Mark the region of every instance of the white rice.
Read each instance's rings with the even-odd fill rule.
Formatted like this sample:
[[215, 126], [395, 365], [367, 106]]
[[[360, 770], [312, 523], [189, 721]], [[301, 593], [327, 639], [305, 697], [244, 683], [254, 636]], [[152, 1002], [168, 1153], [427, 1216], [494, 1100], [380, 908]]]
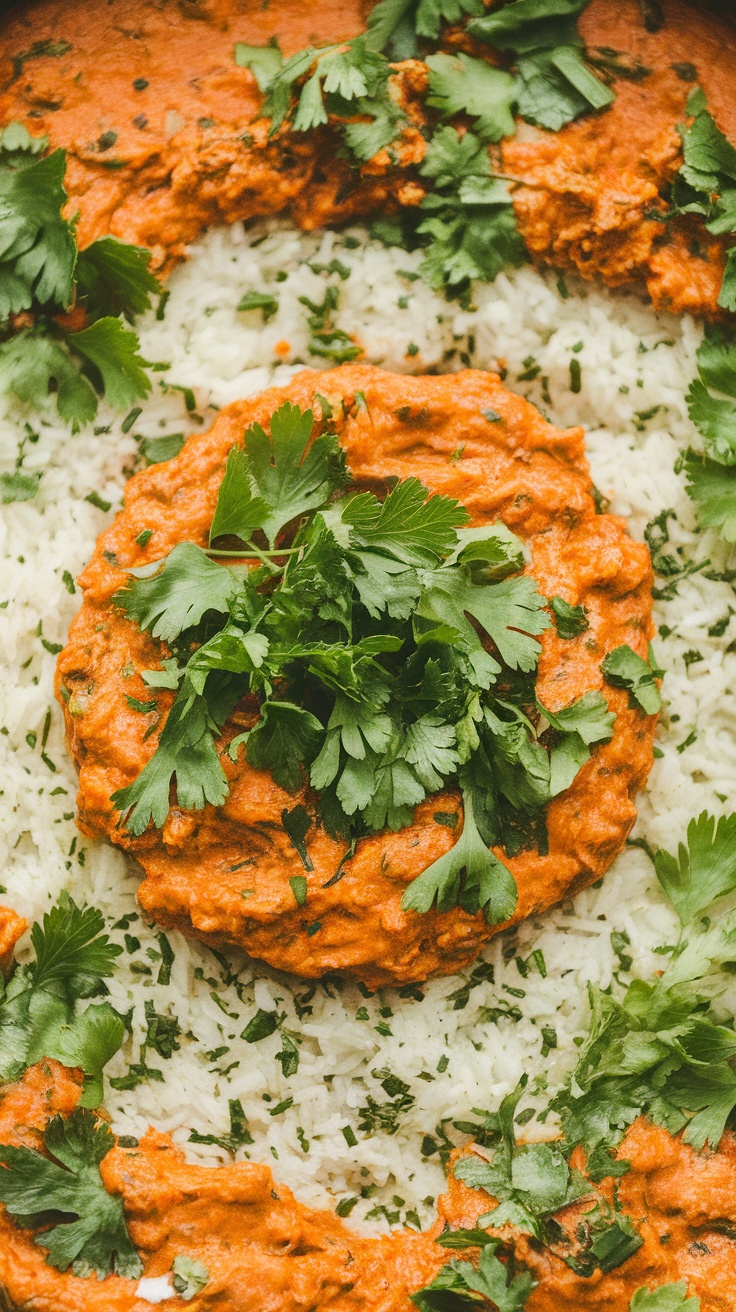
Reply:
[[[39, 917], [65, 888], [100, 907], [112, 925], [128, 916], [129, 945], [111, 989], [111, 1000], [123, 1013], [133, 1008], [132, 1035], [108, 1070], [117, 1077], [140, 1059], [145, 1001], [180, 1020], [182, 1048], [166, 1061], [149, 1049], [146, 1060], [165, 1077], [125, 1093], [107, 1088], [106, 1101], [116, 1132], [140, 1135], [150, 1123], [170, 1132], [194, 1159], [211, 1162], [227, 1157], [219, 1148], [188, 1144], [190, 1130], [221, 1135], [229, 1129], [228, 1099], [241, 1099], [255, 1143], [246, 1151], [264, 1161], [308, 1203], [329, 1206], [358, 1197], [350, 1220], [370, 1228], [429, 1216], [444, 1179], [437, 1152], [438, 1125], [459, 1142], [451, 1121], [472, 1119], [472, 1108], [493, 1109], [525, 1070], [532, 1078], [533, 1106], [541, 1108], [575, 1058], [574, 1038], [586, 1030], [586, 982], [608, 985], [619, 966], [610, 932], [626, 931], [635, 971], [655, 969], [651, 948], [673, 936], [674, 922], [641, 849], [627, 848], [601, 885], [495, 941], [480, 959], [494, 967], [495, 978], [451, 977], [424, 985], [422, 1001], [387, 990], [366, 999], [353, 984], [307, 986], [231, 953], [235, 984], [209, 950], [171, 933], [175, 956], [170, 985], [158, 985], [157, 928], [136, 917], [136, 874], [117, 850], [83, 841], [73, 825], [75, 778], [63, 746], [60, 713], [52, 694], [54, 656], [42, 645], [61, 643], [79, 601], [61, 577], [82, 568], [102, 527], [116, 511], [136, 453], [136, 437], [206, 428], [217, 406], [287, 379], [303, 364], [325, 365], [309, 354], [308, 312], [298, 298], [321, 302], [328, 282], [340, 288], [335, 324], [358, 337], [368, 361], [404, 372], [505, 367], [508, 384], [533, 399], [557, 425], [586, 424], [594, 480], [639, 539], [652, 517], [672, 507], [670, 552], [723, 569], [725, 553], [713, 535], [694, 533], [692, 508], [674, 464], [681, 449], [697, 439], [683, 401], [702, 331], [689, 319], [656, 314], [632, 296], [615, 296], [570, 281], [562, 297], [555, 276], [523, 269], [476, 290], [472, 309], [448, 303], [410, 276], [420, 257], [370, 243], [363, 230], [309, 236], [279, 222], [211, 232], [170, 280], [164, 320], [149, 315], [140, 326], [144, 354], [171, 367], [155, 376], [154, 394], [126, 436], [120, 415], [101, 410], [97, 427], [73, 437], [50, 410], [42, 422], [6, 398], [0, 426], [0, 468], [13, 470], [27, 421], [38, 438], [24, 443], [23, 469], [44, 471], [36, 499], [2, 508], [0, 593], [0, 769], [0, 895], [31, 920]], [[659, 757], [641, 802], [637, 835], [672, 849], [696, 813], [736, 809], [736, 604], [731, 586], [697, 573], [684, 580], [672, 600], [656, 602], [657, 654], [666, 671]], [[257, 1009], [285, 1011], [284, 1028], [301, 1039], [299, 1072], [285, 1079], [278, 1062], [279, 1034], [250, 1045], [238, 1037]], [[380, 1083], [390, 1071], [409, 1086], [394, 1132], [358, 1129], [367, 1101], [390, 1102]], [[270, 291], [280, 299], [277, 314], [264, 325], [259, 312], [237, 313], [236, 305], [247, 290]], [[197, 411], [189, 415], [182, 391], [164, 389], [163, 382], [194, 389]], [[516, 963], [542, 951], [546, 978], [531, 961], [525, 978]], [[582, 389], [570, 391], [570, 360], [581, 362]], [[542, 1056], [543, 1026], [555, 1029], [558, 1046]], [[112, 503], [107, 515], [84, 499], [91, 492]], [[349, 276], [318, 271], [336, 257]], [[463, 1007], [456, 993], [466, 979], [474, 984]], [[531, 1121], [526, 1133], [548, 1135], [550, 1126]]]

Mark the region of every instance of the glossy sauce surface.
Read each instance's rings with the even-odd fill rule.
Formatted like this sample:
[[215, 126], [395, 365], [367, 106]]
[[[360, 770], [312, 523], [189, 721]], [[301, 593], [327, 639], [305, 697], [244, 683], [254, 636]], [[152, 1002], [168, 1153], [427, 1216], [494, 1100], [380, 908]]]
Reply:
[[[426, 84], [426, 67], [416, 60], [400, 65], [395, 87], [410, 115], [393, 163], [385, 150], [358, 173], [338, 157], [331, 132], [282, 133], [269, 141], [267, 121], [258, 117], [262, 96], [251, 73], [234, 65], [234, 43], [266, 44], [275, 35], [287, 55], [311, 43], [343, 40], [363, 30], [368, 0], [269, 0], [111, 0], [31, 0], [0, 21], [0, 122], [18, 118], [68, 152], [69, 214], [78, 213], [81, 245], [107, 233], [151, 247], [157, 265], [167, 267], [206, 226], [286, 211], [307, 229], [419, 204], [425, 188], [414, 167], [424, 155], [423, 114], [416, 95]], [[628, 71], [615, 79], [616, 99], [611, 107], [550, 134], [526, 126], [502, 147], [502, 171], [522, 183], [514, 195], [517, 222], [533, 257], [615, 285], [639, 284], [661, 308], [715, 315], [726, 241], [708, 235], [699, 220], [686, 217], [664, 223], [652, 217], [682, 160], [678, 125], [687, 122], [687, 93], [699, 82], [720, 129], [736, 141], [736, 110], [732, 87], [736, 62], [736, 23], [714, 18], [684, 0], [663, 0], [664, 24], [656, 33], [645, 30], [639, 0], [592, 0], [580, 18], [580, 30], [591, 53]], [[459, 29], [448, 31], [447, 46], [473, 48]]]
[[[453, 1253], [434, 1243], [445, 1228], [473, 1227], [493, 1203], [486, 1192], [470, 1189], [450, 1176], [447, 1193], [438, 1200], [438, 1220], [426, 1233], [402, 1232], [376, 1237], [359, 1236], [331, 1212], [306, 1208], [262, 1165], [244, 1162], [212, 1168], [186, 1164], [182, 1153], [168, 1137], [150, 1130], [137, 1147], [115, 1147], [100, 1165], [106, 1189], [122, 1197], [131, 1238], [141, 1254], [146, 1278], [167, 1275], [176, 1256], [184, 1255], [206, 1264], [209, 1283], [187, 1306], [195, 1312], [413, 1312], [410, 1295], [430, 1282]], [[606, 1275], [577, 1276], [563, 1260], [521, 1235], [513, 1240], [517, 1258], [530, 1268], [538, 1282], [526, 1305], [526, 1312], [627, 1312], [634, 1290], [686, 1280], [689, 1294], [700, 1296], [702, 1312], [733, 1312], [733, 1278], [736, 1259], [736, 1140], [728, 1134], [718, 1152], [698, 1153], [642, 1119], [628, 1130], [617, 1153], [632, 1164], [620, 1181], [618, 1201], [641, 1234], [643, 1244], [628, 1261]], [[0, 1210], [0, 1301], [4, 1290], [11, 1312], [144, 1312], [152, 1305], [137, 1296], [138, 1282], [117, 1277], [81, 1279], [48, 1267], [31, 1231], [18, 1228]], [[68, 1114], [78, 1102], [81, 1078], [51, 1061], [30, 1068], [22, 1081], [0, 1090], [0, 1142], [39, 1148], [43, 1129], [54, 1113]], [[593, 1201], [592, 1197], [556, 1216], [569, 1232]], [[173, 1298], [162, 1303], [164, 1309], [182, 1306]], [[467, 1249], [461, 1259], [478, 1255]]]
[[[85, 598], [58, 663], [57, 686], [66, 721], [69, 746], [80, 773], [79, 822], [85, 834], [108, 837], [133, 853], [146, 875], [138, 896], [147, 913], [208, 941], [233, 943], [279, 968], [310, 978], [335, 970], [352, 972], [372, 987], [392, 981], [404, 983], [454, 971], [474, 957], [493, 931], [480, 914], [401, 911], [401, 898], [408, 883], [456, 842], [456, 832], [433, 820], [435, 812], [457, 811], [459, 796], [449, 790], [417, 806], [412, 826], [362, 839], [338, 882], [329, 885], [348, 849], [315, 823], [306, 838], [315, 870], [303, 873], [280, 816], [299, 799], [278, 787], [267, 773], [223, 757], [231, 792], [222, 807], [186, 813], [173, 806], [163, 827], [131, 840], [120, 826], [110, 795], [133, 780], [156, 748], [157, 731], [147, 736], [153, 717], [131, 709], [128, 699], [147, 697], [139, 671], [157, 665], [165, 651], [110, 603], [127, 570], [160, 559], [181, 539], [205, 545], [228, 452], [254, 419], [264, 426], [285, 398], [319, 411], [315, 395], [326, 395], [337, 414], [336, 431], [356, 485], [382, 491], [390, 477], [418, 476], [429, 489], [459, 499], [476, 525], [502, 520], [527, 543], [540, 593], [587, 607], [590, 628], [575, 639], [560, 639], [553, 626], [543, 634], [536, 694], [554, 712], [591, 690], [603, 691], [617, 717], [613, 740], [597, 747], [567, 792], [554, 799], [547, 808], [548, 852], [529, 847], [506, 859], [520, 890], [515, 920], [552, 905], [567, 892], [599, 879], [622, 846], [636, 816], [633, 798], [650, 771], [655, 720], [629, 704], [628, 694], [604, 684], [600, 666], [605, 654], [625, 642], [644, 657], [651, 634], [651, 562], [647, 548], [632, 541], [621, 518], [596, 513], [581, 429], [556, 430], [533, 406], [505, 389], [495, 375], [472, 371], [449, 376], [405, 378], [365, 366], [345, 366], [322, 374], [303, 372], [288, 385], [226, 408], [209, 433], [191, 437], [176, 459], [141, 472], [127, 483], [124, 508], [98, 542], [92, 561], [79, 579]], [[307, 878], [307, 903], [297, 907], [288, 880], [295, 872]], [[243, 729], [237, 711], [225, 728], [225, 741]], [[136, 540], [144, 528], [153, 532], [144, 548]], [[501, 418], [492, 424], [481, 412], [490, 409]], [[165, 712], [172, 694], [164, 694], [159, 707]]]

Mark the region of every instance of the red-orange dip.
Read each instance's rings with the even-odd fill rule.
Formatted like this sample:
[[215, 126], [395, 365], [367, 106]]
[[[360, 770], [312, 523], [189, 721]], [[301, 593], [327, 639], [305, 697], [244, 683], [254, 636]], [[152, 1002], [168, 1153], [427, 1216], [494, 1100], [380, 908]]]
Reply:
[[[630, 705], [627, 693], [605, 685], [600, 665], [607, 653], [625, 643], [645, 657], [651, 632], [651, 566], [647, 548], [630, 540], [622, 519], [597, 513], [580, 429], [556, 430], [533, 406], [504, 389], [496, 375], [470, 371], [453, 376], [404, 378], [367, 366], [346, 366], [323, 374], [303, 372], [286, 389], [274, 389], [223, 410], [209, 433], [191, 437], [177, 458], [139, 473], [127, 484], [124, 509], [99, 539], [93, 559], [79, 580], [85, 598], [57, 667], [57, 691], [63, 706], [70, 749], [80, 773], [79, 822], [86, 835], [107, 837], [133, 854], [146, 873], [138, 898], [152, 917], [212, 942], [230, 942], [282, 969], [311, 978], [332, 970], [351, 972], [373, 987], [454, 972], [474, 957], [493, 931], [480, 913], [402, 911], [401, 899], [408, 883], [453, 845], [458, 835], [433, 819], [434, 813], [458, 811], [458, 794], [445, 792], [419, 805], [409, 828], [362, 838], [337, 883], [332, 880], [348, 849], [317, 825], [308, 839], [313, 871], [306, 871], [308, 909], [296, 905], [289, 882], [296, 856], [280, 815], [296, 801], [261, 770], [223, 758], [231, 792], [221, 807], [185, 813], [173, 805], [163, 828], [130, 838], [110, 798], [133, 780], [156, 749], [158, 730], [150, 734], [151, 717], [131, 709], [130, 700], [147, 696], [140, 672], [158, 663], [166, 651], [111, 603], [128, 570], [159, 559], [183, 539], [205, 546], [228, 453], [254, 420], [267, 427], [272, 413], [286, 398], [318, 413], [322, 394], [336, 413], [335, 430], [357, 487], [385, 490], [387, 478], [415, 475], [430, 489], [459, 499], [477, 525], [501, 519], [529, 546], [531, 572], [542, 594], [586, 606], [590, 627], [575, 639], [560, 638], [553, 627], [543, 633], [537, 683], [538, 700], [554, 712], [589, 691], [603, 691], [617, 717], [613, 739], [597, 747], [568, 790], [547, 806], [548, 852], [531, 847], [507, 859], [520, 891], [515, 920], [548, 907], [566, 893], [600, 878], [620, 850], [635, 818], [634, 796], [650, 771], [655, 718]], [[225, 741], [239, 732], [238, 709], [223, 731]], [[138, 543], [143, 529], [151, 533], [144, 547]], [[484, 410], [501, 417], [490, 424]]]
[[[190, 1165], [168, 1137], [150, 1130], [136, 1147], [116, 1147], [102, 1160], [101, 1173], [107, 1190], [122, 1197], [130, 1235], [143, 1260], [145, 1278], [167, 1275], [175, 1257], [184, 1255], [205, 1265], [208, 1284], [186, 1306], [200, 1312], [415, 1312], [409, 1296], [429, 1283], [453, 1254], [434, 1241], [447, 1228], [471, 1227], [494, 1204], [489, 1195], [451, 1178], [447, 1193], [439, 1199], [437, 1223], [423, 1235], [408, 1231], [372, 1238], [357, 1235], [332, 1213], [306, 1208], [263, 1165], [241, 1162], [214, 1168]], [[697, 1153], [641, 1118], [629, 1129], [617, 1153], [632, 1166], [619, 1182], [618, 1201], [639, 1229], [643, 1242], [637, 1252], [612, 1273], [583, 1278], [533, 1240], [507, 1230], [517, 1258], [529, 1267], [538, 1283], [526, 1303], [526, 1312], [627, 1312], [633, 1291], [685, 1280], [689, 1295], [701, 1297], [701, 1312], [733, 1312], [736, 1208], [736, 1140], [728, 1134], [717, 1153]], [[10, 1312], [147, 1312], [152, 1305], [137, 1295], [138, 1282], [111, 1275], [102, 1281], [63, 1274], [48, 1265], [32, 1231], [21, 1229], [0, 1211], [0, 1306], [4, 1292]], [[30, 1068], [23, 1080], [0, 1091], [0, 1142], [39, 1148], [44, 1127], [57, 1111], [66, 1116], [78, 1102], [80, 1079], [53, 1061]], [[597, 1195], [593, 1189], [590, 1197], [556, 1217], [569, 1232]], [[182, 1306], [174, 1297], [160, 1305], [165, 1309]], [[610, 1198], [611, 1190], [604, 1185], [597, 1192]]]
[[[269, 0], [129, 0], [25, 0], [0, 21], [0, 123], [18, 119], [68, 151], [69, 214], [78, 213], [81, 245], [107, 233], [151, 247], [158, 265], [170, 264], [206, 226], [285, 211], [308, 229], [419, 204], [425, 187], [415, 168], [424, 155], [423, 114], [417, 95], [426, 85], [426, 66], [417, 60], [397, 65], [398, 85], [411, 120], [392, 161], [385, 150], [357, 174], [338, 156], [330, 129], [304, 134], [284, 132], [269, 141], [268, 121], [258, 116], [262, 98], [252, 72], [233, 63], [234, 42], [263, 45], [276, 36], [284, 53], [348, 38], [364, 30], [369, 0]], [[580, 16], [579, 29], [590, 52], [634, 73], [615, 78], [616, 100], [604, 113], [588, 115], [555, 133], [527, 129], [502, 145], [502, 170], [521, 183], [514, 194], [517, 222], [533, 257], [618, 286], [633, 282], [647, 289], [657, 307], [714, 315], [722, 275], [724, 242], [707, 234], [700, 220], [686, 217], [662, 222], [652, 216], [682, 160], [678, 124], [686, 122], [687, 93], [699, 82], [720, 130], [736, 140], [736, 106], [732, 92], [736, 50], [736, 25], [683, 0], [666, 0], [651, 7], [664, 17], [658, 31], [647, 31], [640, 0], [593, 0]], [[449, 29], [447, 47], [468, 45], [461, 29]]]
[[[420, 203], [424, 188], [415, 171], [424, 149], [417, 95], [427, 75], [420, 61], [402, 65], [396, 73], [411, 119], [396, 166], [380, 157], [356, 176], [336, 157], [331, 132], [269, 140], [254, 78], [232, 62], [234, 41], [264, 44], [276, 34], [287, 55], [309, 43], [347, 38], [362, 30], [368, 5], [355, 0], [270, 0], [31, 0], [0, 19], [0, 122], [18, 118], [68, 152], [69, 213], [78, 212], [81, 245], [109, 232], [152, 248], [156, 265], [166, 269], [207, 225], [286, 211], [306, 229]], [[609, 283], [645, 287], [657, 307], [713, 315], [721, 277], [724, 247], [693, 218], [662, 223], [651, 214], [679, 165], [686, 96], [697, 79], [721, 130], [736, 139], [735, 29], [681, 0], [663, 0], [664, 26], [648, 33], [636, 0], [593, 0], [579, 22], [587, 46], [618, 50], [624, 63], [650, 70], [638, 81], [617, 78], [614, 106], [555, 133], [527, 132], [503, 145], [502, 168], [520, 181], [513, 198], [519, 227], [532, 257]], [[339, 386], [347, 402], [358, 384], [369, 395], [377, 436], [349, 409], [343, 434], [356, 477], [380, 488], [387, 474], [420, 473], [430, 487], [459, 496], [479, 520], [500, 514], [530, 543], [539, 585], [587, 602], [599, 650], [589, 654], [577, 640], [564, 667], [553, 629], [545, 635], [539, 685], [553, 706], [598, 683], [600, 657], [609, 644], [626, 641], [642, 654], [649, 629], [649, 565], [617, 520], [595, 515], [579, 431], [559, 434], [493, 380], [400, 380], [401, 404], [433, 402], [432, 431], [392, 422], [391, 381], [346, 369]], [[284, 847], [269, 825], [284, 803], [278, 789], [242, 766], [233, 769], [231, 798], [221, 814], [170, 815], [162, 838], [152, 832], [129, 845], [146, 872], [140, 898], [149, 911], [204, 937], [237, 940], [255, 953], [308, 975], [339, 965], [376, 982], [454, 970], [477, 952], [488, 928], [460, 912], [426, 916], [412, 932], [398, 906], [405, 881], [452, 841], [420, 808], [410, 831], [366, 841], [333, 896], [322, 893], [325, 936], [315, 944], [283, 897]], [[168, 1139], [151, 1132], [137, 1149], [116, 1148], [102, 1164], [105, 1184], [123, 1196], [130, 1230], [150, 1276], [165, 1273], [179, 1252], [207, 1261], [209, 1286], [188, 1305], [196, 1312], [412, 1311], [409, 1294], [433, 1278], [448, 1256], [433, 1243], [441, 1225], [472, 1225], [490, 1201], [455, 1181], [441, 1202], [439, 1226], [428, 1234], [359, 1239], [331, 1215], [306, 1210], [261, 1166], [189, 1167]], [[87, 597], [59, 668], [70, 694], [67, 710], [72, 748], [80, 766], [82, 823], [88, 833], [116, 836], [109, 794], [134, 776], [153, 744], [143, 745], [141, 720], [126, 713], [119, 671], [128, 659], [138, 671], [155, 661], [159, 649], [109, 607], [122, 575], [101, 554], [115, 550], [123, 568], [164, 554], [183, 534], [203, 541], [227, 451], [251, 417], [269, 415], [274, 396], [230, 407], [207, 436], [190, 442], [177, 461], [139, 476], [83, 579]], [[527, 1312], [626, 1311], [634, 1289], [685, 1279], [705, 1312], [734, 1312], [736, 1148], [728, 1135], [719, 1152], [698, 1154], [640, 1120], [619, 1148], [633, 1166], [620, 1184], [620, 1200], [640, 1225], [644, 1244], [623, 1266], [606, 1276], [577, 1277], [561, 1260], [517, 1236], [515, 1248], [539, 1278]], [[597, 750], [568, 793], [549, 808], [552, 861], [527, 853], [515, 865], [522, 915], [603, 872], [634, 820], [632, 796], [650, 766], [652, 724], [629, 709], [623, 694], [605, 690], [618, 717], [614, 741]], [[0, 1214], [0, 1303], [37, 1312], [146, 1312], [133, 1281], [81, 1279], [52, 1270], [38, 1245]], [[0, 1141], [37, 1145], [50, 1114], [74, 1108], [79, 1080], [52, 1062], [0, 1092]], [[260, 837], [259, 890], [244, 912], [239, 883], [222, 872], [246, 834]], [[504, 424], [482, 434], [467, 408], [478, 389], [503, 416]], [[6, 965], [22, 923], [11, 915], [0, 920], [0, 963]], [[322, 833], [315, 845], [323, 870], [333, 869], [341, 851]], [[467, 457], [452, 466], [453, 426], [461, 425]], [[307, 403], [318, 380], [302, 376], [289, 392]], [[157, 530], [146, 552], [132, 545], [135, 534], [152, 523]], [[377, 857], [386, 852], [392, 878], [379, 872]]]

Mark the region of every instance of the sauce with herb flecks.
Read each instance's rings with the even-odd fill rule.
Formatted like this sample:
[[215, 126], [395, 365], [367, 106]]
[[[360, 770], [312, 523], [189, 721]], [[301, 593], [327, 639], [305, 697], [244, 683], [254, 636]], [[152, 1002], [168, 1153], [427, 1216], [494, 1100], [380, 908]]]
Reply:
[[[305, 870], [282, 823], [282, 813], [306, 798], [281, 789], [267, 772], [221, 755], [231, 790], [221, 806], [186, 812], [173, 804], [163, 826], [132, 838], [121, 824], [111, 796], [132, 782], [155, 750], [160, 725], [134, 707], [149, 696], [139, 672], [160, 663], [163, 648], [111, 602], [129, 570], [162, 558], [182, 539], [205, 546], [228, 453], [253, 420], [267, 427], [273, 411], [286, 399], [319, 412], [318, 396], [328, 396], [336, 417], [331, 421], [357, 487], [382, 491], [389, 479], [416, 476], [432, 491], [454, 497], [468, 509], [473, 526], [501, 520], [527, 545], [539, 592], [586, 608], [589, 627], [566, 639], [552, 626], [542, 636], [536, 695], [553, 712], [590, 691], [601, 691], [617, 716], [612, 740], [597, 746], [569, 788], [546, 806], [546, 845], [532, 834], [496, 850], [518, 883], [517, 921], [602, 876], [621, 847], [636, 817], [634, 798], [651, 768], [655, 717], [632, 705], [626, 692], [607, 683], [600, 668], [606, 654], [625, 643], [644, 658], [651, 633], [651, 565], [647, 548], [631, 540], [622, 519], [596, 511], [581, 429], [557, 430], [529, 403], [507, 391], [495, 375], [469, 371], [453, 376], [403, 378], [366, 366], [345, 366], [323, 374], [303, 372], [284, 389], [274, 389], [223, 410], [209, 433], [191, 437], [177, 457], [138, 474], [127, 484], [124, 509], [102, 536], [80, 583], [85, 598], [58, 663], [57, 688], [65, 714], [69, 747], [79, 771], [79, 825], [89, 836], [106, 837], [131, 853], [145, 872], [138, 899], [153, 918], [213, 943], [232, 943], [280, 968], [308, 978], [345, 970], [373, 987], [454, 972], [471, 960], [497, 928], [462, 910], [417, 912], [402, 909], [402, 897], [410, 881], [453, 846], [462, 830], [440, 821], [462, 814], [459, 795], [450, 789], [417, 805], [411, 825], [361, 838], [353, 856], [317, 822], [306, 838], [313, 870]], [[225, 725], [221, 746], [253, 724], [253, 709], [243, 704]], [[289, 881], [295, 874], [306, 881], [304, 896], [297, 901]], [[174, 694], [159, 695], [159, 716], [165, 717]], [[141, 529], [154, 530], [141, 546]]]
[[[303, 1207], [267, 1166], [243, 1161], [213, 1168], [187, 1164], [181, 1151], [168, 1136], [150, 1130], [137, 1145], [117, 1146], [100, 1163], [107, 1191], [122, 1196], [129, 1233], [143, 1261], [145, 1278], [170, 1277], [174, 1259], [184, 1254], [204, 1266], [208, 1283], [186, 1306], [200, 1312], [415, 1312], [411, 1295], [430, 1284], [449, 1259], [478, 1260], [479, 1249], [451, 1251], [434, 1242], [447, 1229], [473, 1228], [494, 1203], [489, 1194], [450, 1177], [447, 1192], [438, 1200], [438, 1221], [423, 1234], [407, 1231], [374, 1237], [360, 1236], [333, 1213]], [[643, 1242], [634, 1254], [607, 1274], [577, 1275], [564, 1261], [570, 1250], [559, 1244], [551, 1249], [507, 1226], [504, 1233], [517, 1259], [537, 1280], [524, 1312], [627, 1312], [634, 1291], [685, 1281], [688, 1296], [701, 1298], [701, 1312], [732, 1312], [736, 1213], [736, 1139], [727, 1133], [718, 1151], [699, 1153], [641, 1118], [629, 1128], [616, 1155], [632, 1165], [617, 1184], [617, 1205], [633, 1219]], [[13, 1312], [149, 1312], [151, 1304], [137, 1295], [138, 1281], [115, 1277], [82, 1279], [49, 1266], [33, 1231], [18, 1227], [0, 1210], [0, 1297]], [[39, 1148], [43, 1129], [57, 1111], [66, 1116], [76, 1105], [82, 1085], [78, 1075], [48, 1060], [30, 1068], [20, 1082], [0, 1089], [0, 1143]], [[590, 1208], [596, 1192], [614, 1200], [610, 1179], [556, 1217], [569, 1234]]]
[[[262, 97], [252, 72], [234, 65], [234, 43], [265, 45], [275, 36], [288, 56], [308, 45], [343, 40], [363, 31], [370, 6], [365, 0], [270, 1], [267, 6], [253, 0], [109, 0], [31, 0], [0, 20], [0, 122], [23, 120], [34, 135], [48, 134], [51, 146], [68, 150], [69, 215], [79, 212], [80, 245], [107, 233], [151, 248], [156, 266], [169, 267], [206, 226], [285, 212], [307, 229], [418, 206], [427, 186], [415, 168], [424, 156], [426, 66], [417, 60], [399, 64], [394, 89], [407, 111], [408, 125], [395, 145], [355, 171], [343, 158], [329, 129], [268, 137], [269, 121], [258, 117]], [[551, 133], [525, 128], [502, 146], [502, 171], [521, 184], [513, 194], [517, 223], [532, 257], [614, 285], [639, 284], [661, 309], [716, 315], [727, 240], [710, 235], [694, 216], [659, 218], [658, 212], [682, 159], [678, 124], [687, 123], [687, 94], [700, 83], [719, 128], [736, 141], [733, 76], [736, 59], [736, 25], [683, 0], [663, 0], [649, 9], [637, 0], [591, 0], [578, 21], [589, 56], [617, 93], [611, 106]], [[447, 44], [487, 54], [458, 28], [447, 33]]]

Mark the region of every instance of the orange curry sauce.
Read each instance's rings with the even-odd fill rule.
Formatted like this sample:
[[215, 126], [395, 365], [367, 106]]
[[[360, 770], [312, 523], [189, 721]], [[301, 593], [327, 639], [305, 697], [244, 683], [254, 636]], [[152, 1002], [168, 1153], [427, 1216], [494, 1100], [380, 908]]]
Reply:
[[[335, 157], [328, 132], [268, 140], [253, 76], [232, 64], [233, 41], [264, 43], [275, 34], [287, 54], [310, 42], [347, 37], [362, 29], [366, 8], [355, 0], [107, 0], [31, 0], [0, 20], [0, 122], [18, 118], [68, 152], [69, 213], [78, 212], [81, 245], [108, 232], [149, 246], [164, 269], [206, 225], [284, 211], [306, 228], [419, 202], [423, 188], [410, 168], [424, 151], [415, 92], [424, 83], [422, 64], [407, 64], [396, 74], [417, 127], [406, 132], [399, 168], [378, 158], [357, 177]], [[618, 49], [627, 63], [652, 70], [640, 81], [618, 80], [613, 108], [553, 134], [529, 132], [503, 146], [503, 167], [521, 181], [514, 199], [520, 229], [534, 257], [618, 284], [644, 284], [656, 304], [667, 309], [714, 313], [723, 251], [693, 219], [664, 224], [647, 217], [680, 162], [677, 122], [683, 122], [692, 64], [721, 130], [736, 138], [735, 34], [682, 0], [664, 0], [665, 28], [647, 34], [636, 0], [593, 0], [580, 22], [588, 46]], [[448, 1255], [433, 1244], [434, 1233], [361, 1240], [329, 1214], [306, 1210], [261, 1166], [243, 1163], [215, 1170], [187, 1166], [169, 1140], [152, 1132], [137, 1149], [115, 1149], [102, 1164], [106, 1185], [123, 1196], [131, 1232], [151, 1276], [165, 1272], [178, 1252], [206, 1261], [210, 1284], [190, 1305], [194, 1312], [302, 1312], [319, 1309], [411, 1312], [408, 1294], [431, 1279]], [[685, 1278], [706, 1312], [734, 1309], [736, 1153], [729, 1137], [717, 1154], [698, 1154], [641, 1121], [629, 1131], [619, 1153], [633, 1163], [620, 1188], [624, 1208], [642, 1224], [643, 1246], [623, 1267], [607, 1276], [579, 1279], [557, 1258], [519, 1240], [519, 1252], [540, 1278], [527, 1312], [596, 1309], [624, 1312], [634, 1288]], [[523, 437], [518, 398], [507, 398], [508, 449], [474, 451], [465, 477], [451, 486], [447, 452], [414, 433], [397, 446], [384, 415], [385, 457], [367, 458], [361, 474], [379, 484], [387, 472], [422, 473], [430, 486], [459, 495], [480, 517], [500, 513], [497, 505], [472, 504], [474, 464], [550, 461], [549, 489], [573, 496], [587, 519], [589, 492], [578, 434], [557, 434], [550, 450]], [[82, 1280], [50, 1269], [32, 1238], [0, 1217], [0, 1301], [39, 1312], [145, 1312], [133, 1282]], [[73, 1109], [80, 1085], [73, 1075], [48, 1062], [0, 1093], [0, 1141], [34, 1143], [51, 1113]], [[84, 825], [96, 833], [109, 829], [109, 777], [126, 781], [140, 765], [140, 744], [122, 718], [120, 759], [86, 708], [72, 734], [76, 753], [97, 752], [99, 778], [83, 780]], [[142, 894], [156, 913], [222, 936], [222, 925], [195, 924], [176, 872], [192, 837], [174, 821], [166, 838], [135, 852], [147, 872]], [[588, 877], [621, 841], [630, 821], [629, 784], [649, 768], [649, 729], [643, 740], [615, 737], [631, 750], [616, 763], [627, 771], [612, 827], [589, 848], [575, 847], [572, 878]], [[252, 410], [233, 406], [189, 457], [205, 476], [197, 523], [202, 533], [221, 475], [223, 454]], [[112, 665], [115, 645], [134, 646], [138, 669], [156, 653], [111, 621], [106, 635], [82, 655], [109, 675], [105, 693], [112, 715], [121, 715]], [[132, 525], [147, 496], [166, 496], [161, 469], [139, 476], [113, 529], [123, 550], [130, 549]], [[108, 607], [117, 582], [98, 555], [86, 573], [87, 598], [73, 638], [81, 644], [91, 612]], [[490, 1201], [455, 1182], [441, 1203], [439, 1224], [472, 1224]], [[621, 529], [610, 529], [619, 563], [583, 584], [613, 602], [623, 551], [632, 569], [637, 553]], [[431, 968], [453, 970], [478, 947], [457, 933], [459, 923]], [[6, 914], [0, 922], [0, 955], [5, 966], [22, 923]], [[544, 587], [544, 568], [575, 577], [575, 561], [546, 560], [542, 541], [534, 568]], [[265, 920], [252, 926], [254, 950], [267, 956], [269, 927]], [[548, 634], [541, 677], [559, 668]], [[225, 828], [250, 823], [236, 786], [237, 811]], [[159, 553], [177, 541], [177, 523], [158, 539]], [[192, 499], [194, 481], [174, 462], [175, 475]], [[605, 623], [629, 623], [611, 607]], [[500, 410], [502, 389], [485, 379]], [[256, 796], [259, 809], [271, 802], [264, 786]], [[409, 388], [424, 380], [401, 380], [402, 402]], [[352, 967], [366, 964], [352, 946]], [[379, 966], [395, 975], [393, 957]], [[552, 507], [550, 531], [561, 532]], [[361, 451], [356, 431], [351, 459]]]

